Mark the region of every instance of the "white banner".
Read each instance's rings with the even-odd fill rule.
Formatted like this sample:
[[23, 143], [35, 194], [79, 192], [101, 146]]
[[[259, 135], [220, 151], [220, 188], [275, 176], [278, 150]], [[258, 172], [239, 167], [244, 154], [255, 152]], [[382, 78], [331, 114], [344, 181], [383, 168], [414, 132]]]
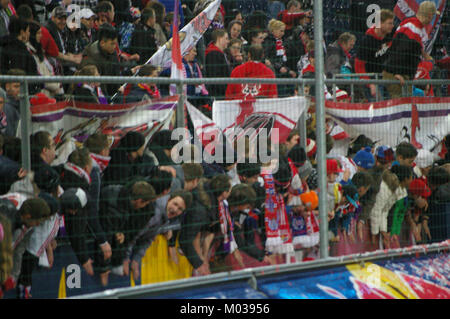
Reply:
[[423, 148], [429, 150], [433, 150], [450, 131], [450, 98], [420, 97], [414, 97], [410, 98], [402, 98], [373, 103], [338, 103], [330, 101], [326, 101], [326, 113], [342, 126], [347, 133], [352, 137], [356, 137], [361, 134], [365, 135], [375, 141], [379, 141], [378, 145], [388, 145], [395, 148], [400, 142], [405, 141], [409, 142], [419, 149]]

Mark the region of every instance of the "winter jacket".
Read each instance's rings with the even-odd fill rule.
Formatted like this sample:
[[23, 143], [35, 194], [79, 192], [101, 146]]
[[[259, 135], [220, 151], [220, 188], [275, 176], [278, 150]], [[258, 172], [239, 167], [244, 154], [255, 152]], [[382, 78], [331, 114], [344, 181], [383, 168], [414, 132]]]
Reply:
[[151, 216], [147, 223], [128, 244], [126, 257], [129, 259], [134, 260], [139, 262], [145, 255], [147, 248], [150, 247], [156, 236], [160, 234], [165, 232], [165, 227], [167, 227], [170, 222], [167, 215], [166, 208], [169, 199], [169, 195], [166, 195], [156, 200], [154, 212]]
[[6, 194], [9, 190], [12, 184], [19, 179], [17, 175], [20, 169], [20, 165], [19, 164], [4, 156], [0, 155], [0, 195]]
[[341, 73], [341, 67], [346, 63], [350, 64], [349, 58], [345, 52], [337, 41], [336, 41], [329, 45], [327, 49], [327, 53], [325, 59], [325, 73], [328, 78], [333, 78], [333, 75]]
[[444, 241], [448, 239], [450, 235], [450, 183], [442, 185], [435, 190], [433, 192], [429, 199], [429, 208], [428, 210], [430, 218], [429, 225], [431, 236], [432, 242], [439, 242]]
[[156, 52], [158, 48], [155, 36], [156, 32], [154, 28], [148, 26], [143, 23], [139, 23], [136, 27], [133, 32], [130, 45], [127, 52], [131, 54], [139, 54], [141, 64], [146, 63], [152, 55]]
[[[100, 75], [103, 76], [117, 76], [121, 75], [121, 70], [123, 66], [120, 62], [119, 57], [116, 52], [109, 54], [105, 52], [100, 48], [99, 41], [97, 41], [87, 46], [83, 52], [83, 59], [81, 63], [80, 68], [86, 65], [92, 64], [96, 65]], [[109, 97], [115, 94], [120, 84], [108, 84], [102, 87], [102, 91]]]
[[[274, 70], [277, 77], [280, 77], [281, 73], [280, 74], [280, 69], [284, 67], [289, 71], [290, 70], [287, 63], [287, 57], [286, 44], [283, 40], [284, 53], [283, 55], [281, 50], [277, 50], [277, 43], [276, 45], [277, 40], [272, 34], [268, 34], [270, 35], [264, 40], [263, 45], [265, 53], [265, 59], [269, 60]], [[284, 77], [287, 73], [284, 73]]]
[[[231, 72], [231, 68], [228, 60], [225, 53], [212, 43], [206, 48], [205, 54], [205, 77], [218, 78], [226, 78], [230, 77]], [[223, 99], [225, 96], [227, 85], [225, 84], [220, 84], [216, 85], [208, 85], [207, 88], [210, 95], [215, 97], [218, 99]]]
[[372, 176], [372, 183], [369, 189], [364, 196], [360, 197], [360, 201], [362, 208], [362, 212], [359, 217], [359, 220], [365, 223], [369, 220], [371, 211], [375, 202], [376, 196], [379, 191], [382, 179], [382, 175], [386, 168], [379, 166], [375, 166], [367, 172]]
[[[193, 242], [198, 233], [207, 231], [210, 220], [208, 216], [208, 208], [200, 200], [199, 188], [192, 190], [193, 201], [191, 207], [187, 209], [181, 221], [181, 228], [179, 236], [179, 244], [184, 254], [193, 267], [195, 269], [201, 266], [203, 262], [194, 248]], [[202, 189], [201, 192], [203, 193], [202, 197], [206, 195]]]
[[401, 187], [397, 176], [389, 170], [385, 170], [382, 176], [382, 180], [379, 191], [376, 196], [375, 203], [370, 214], [371, 222], [372, 234], [377, 234], [377, 230], [387, 232], [387, 218], [390, 210], [395, 204], [399, 200], [407, 196], [407, 190]]
[[421, 59], [423, 47], [422, 37], [426, 37], [426, 32], [425, 28], [422, 24], [416, 17], [405, 19], [399, 26], [394, 35], [391, 46], [388, 52], [388, 56], [384, 65], [384, 70], [390, 73], [395, 74], [406, 75], [413, 79], [417, 69], [418, 65]]
[[6, 116], [7, 125], [4, 134], [7, 136], [15, 137], [17, 135], [17, 131], [18, 125], [20, 118], [20, 112], [19, 114], [20, 106], [20, 101], [14, 99], [8, 96], [7, 97], [4, 104], [4, 108], [3, 110]]
[[38, 75], [37, 70], [37, 66], [35, 61], [24, 43], [13, 36], [9, 35], [1, 39], [0, 44], [2, 46], [1, 57], [1, 70], [2, 74], [6, 74], [9, 70], [14, 69], [21, 69], [25, 71], [26, 75]]

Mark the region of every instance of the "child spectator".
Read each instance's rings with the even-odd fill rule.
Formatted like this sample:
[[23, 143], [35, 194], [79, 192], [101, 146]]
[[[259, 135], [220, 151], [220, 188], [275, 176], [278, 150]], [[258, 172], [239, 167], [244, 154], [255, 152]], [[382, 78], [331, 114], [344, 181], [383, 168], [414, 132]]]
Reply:
[[431, 195], [431, 190], [428, 186], [423, 180], [419, 178], [412, 181], [409, 186], [409, 192], [412, 196], [413, 203], [411, 211], [411, 224], [416, 243], [421, 244], [426, 243], [431, 241], [431, 233], [428, 224], [429, 220], [428, 209], [429, 206], [428, 199]]
[[247, 255], [255, 259], [261, 263], [270, 264], [274, 263], [266, 254], [261, 244], [255, 237], [259, 230], [258, 220], [254, 218], [254, 214], [252, 214], [252, 210], [256, 201], [256, 193], [250, 185], [244, 184], [238, 184], [233, 187], [228, 200], [233, 221], [234, 221], [234, 235], [237, 244], [241, 251], [244, 258], [244, 262], [247, 261], [246, 266], [249, 267], [255, 267], [255, 261], [249, 260], [248, 259]]
[[[160, 93], [156, 84], [150, 83], [140, 83], [138, 84], [128, 84], [125, 88], [123, 94], [123, 102], [126, 103], [149, 101], [154, 99], [158, 99], [161, 97]], [[140, 67], [138, 75], [142, 77], [157, 77], [159, 72], [159, 68], [153, 65], [148, 64]]]
[[406, 142], [400, 142], [402, 143], [398, 144], [395, 150], [395, 159], [396, 159], [392, 164], [392, 166], [397, 165], [403, 165], [408, 166], [412, 168], [415, 166], [414, 162], [418, 154], [418, 152], [416, 148], [410, 143]]
[[381, 235], [384, 248], [390, 248], [390, 237], [388, 231], [388, 217], [390, 209], [394, 206], [397, 201], [407, 197], [407, 188], [411, 180], [411, 167], [403, 165], [395, 165], [389, 170], [384, 171], [379, 191], [376, 196], [375, 203], [370, 214], [372, 242], [376, 243], [377, 236]]
[[361, 216], [363, 210], [362, 206], [365, 199], [366, 194], [370, 189], [373, 182], [373, 178], [371, 174], [367, 172], [358, 172], [353, 175], [351, 180], [351, 184], [355, 186], [357, 190], [360, 203], [359, 208], [355, 212], [355, 219], [357, 222], [356, 229], [358, 237], [357, 238], [361, 243], [364, 239], [364, 227], [365, 223]]
[[[77, 102], [93, 103], [98, 104], [106, 104], [108, 103], [107, 99], [104, 95], [102, 90], [100, 84], [95, 82], [93, 83], [84, 82], [80, 83], [73, 83], [70, 90], [70, 94], [73, 100]], [[74, 76], [100, 76], [98, 69], [95, 65], [85, 65], [85, 66], [76, 72], [75, 72]]]
[[[278, 20], [272, 19], [269, 23], [268, 27], [269, 31], [269, 36], [265, 39], [264, 43], [265, 53], [265, 63], [268, 67], [273, 68], [276, 77], [287, 78], [296, 77], [296, 72], [290, 69], [287, 65], [287, 59], [286, 50], [283, 41], [284, 32], [286, 27], [284, 23]], [[292, 93], [291, 87], [284, 85], [278, 85], [278, 94], [283, 97]]]

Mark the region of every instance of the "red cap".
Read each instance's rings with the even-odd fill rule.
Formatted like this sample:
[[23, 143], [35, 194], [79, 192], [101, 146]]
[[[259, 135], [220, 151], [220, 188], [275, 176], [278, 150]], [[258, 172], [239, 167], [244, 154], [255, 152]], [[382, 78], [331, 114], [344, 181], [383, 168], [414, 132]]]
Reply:
[[431, 191], [429, 187], [428, 187], [426, 183], [423, 179], [417, 178], [419, 179], [415, 179], [410, 183], [409, 188], [409, 190], [412, 194], [426, 198], [430, 196], [431, 195]]
[[334, 173], [336, 174], [342, 172], [343, 172], [343, 170], [339, 168], [339, 167], [338, 163], [336, 159], [327, 159], [326, 165], [327, 169], [327, 175], [330, 174]]
[[52, 104], [56, 103], [56, 99], [50, 98], [46, 95], [43, 93], [38, 93], [31, 97], [30, 101], [31, 105], [43, 105]]

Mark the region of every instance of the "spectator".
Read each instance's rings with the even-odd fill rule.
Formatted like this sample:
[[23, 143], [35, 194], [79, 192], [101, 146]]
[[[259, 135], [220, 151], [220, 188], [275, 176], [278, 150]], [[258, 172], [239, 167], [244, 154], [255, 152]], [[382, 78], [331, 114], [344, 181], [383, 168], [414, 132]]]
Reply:
[[263, 45], [264, 40], [266, 36], [266, 34], [263, 30], [259, 29], [253, 29], [255, 30], [250, 30], [247, 34], [247, 40], [245, 44], [243, 44], [243, 48], [244, 58], [245, 61], [248, 61], [248, 51], [251, 45]]
[[[397, 98], [402, 96], [402, 86], [404, 86], [404, 81], [413, 79], [422, 56], [426, 60], [431, 60], [429, 56], [424, 50], [424, 46], [421, 35], [426, 33], [425, 27], [430, 24], [436, 13], [436, 6], [434, 2], [430, 1], [425, 1], [420, 4], [416, 17], [412, 17], [402, 21], [395, 33], [389, 52], [388, 58], [386, 59], [383, 71], [383, 79], [388, 80], [399, 80], [401, 84], [392, 84], [386, 86], [391, 98]], [[412, 89], [410, 85], [407, 88], [407, 96], [412, 96]]]
[[2, 73], [7, 73], [9, 70], [17, 68], [24, 70], [27, 75], [37, 75], [37, 66], [32, 56], [28, 51], [26, 44], [29, 40], [30, 34], [30, 30], [29, 23], [23, 20], [16, 18], [12, 18], [9, 24], [9, 35], [3, 38], [1, 42], [2, 49], [1, 56], [1, 67]]
[[[229, 42], [228, 33], [223, 29], [218, 29], [213, 31], [212, 36], [212, 41], [207, 48], [205, 52], [205, 73], [206, 77], [211, 77], [226, 78], [230, 76], [231, 72], [231, 67], [229, 62], [224, 51], [228, 46]], [[208, 85], [207, 88], [210, 95], [218, 98], [222, 98], [225, 96], [226, 88], [226, 84], [221, 84], [219, 85]]]
[[156, 41], [158, 48], [164, 45], [167, 41], [167, 36], [164, 31], [164, 20], [166, 15], [166, 11], [164, 5], [161, 3], [157, 1], [150, 1], [146, 6], [146, 8], [150, 8], [154, 10], [155, 14], [156, 22], [154, 26], [153, 27], [155, 30], [155, 35]]
[[[84, 82], [80, 83], [73, 83], [69, 93], [74, 101], [80, 102], [100, 104], [107, 104], [107, 100], [102, 91], [101, 87], [99, 83], [91, 83]], [[100, 76], [97, 67], [94, 65], [85, 65], [73, 75], [77, 76]]]
[[[386, 59], [390, 41], [392, 40], [390, 36], [394, 27], [394, 15], [392, 11], [383, 8], [380, 12], [380, 26], [374, 25], [367, 30], [357, 50], [355, 61], [355, 73], [381, 73], [383, 70], [383, 64]], [[376, 92], [376, 84], [369, 84], [365, 92], [365, 96], [370, 101], [374, 101]], [[369, 77], [361, 77], [361, 79], [369, 79]]]
[[[22, 263], [23, 257], [35, 228], [50, 217], [51, 211], [46, 201], [40, 198], [32, 198], [25, 200], [20, 206], [20, 203], [16, 209], [8, 209], [2, 213], [6, 213], [12, 228], [13, 237], [14, 243], [13, 247], [14, 251], [13, 260], [13, 267], [11, 271], [11, 276], [14, 282], [17, 282], [22, 271]], [[31, 292], [27, 290], [26, 295], [31, 298]], [[28, 230], [24, 236], [21, 236], [24, 230]]]
[[[238, 247], [241, 247], [242, 255], [246, 254], [261, 263], [269, 264], [273, 264], [272, 259], [267, 255], [262, 247], [257, 245], [257, 239], [255, 239], [255, 235], [258, 231], [259, 226], [257, 221], [251, 213], [256, 201], [256, 193], [250, 185], [244, 184], [234, 185], [231, 191], [228, 201], [229, 202], [231, 215], [234, 223], [233, 228], [233, 233]], [[255, 266], [255, 260], [251, 260], [246, 263], [247, 267]]]
[[354, 157], [353, 156], [353, 160], [356, 165], [359, 172], [364, 172], [372, 168], [375, 164], [375, 158], [371, 152], [371, 149], [372, 148], [368, 147], [363, 150], [358, 151]]
[[[186, 78], [203, 78], [202, 71], [198, 63], [196, 58], [197, 54], [197, 49], [198, 48], [194, 47], [186, 53], [183, 58], [184, 69], [186, 73]], [[208, 92], [204, 84], [200, 84], [196, 85], [187, 85], [187, 93], [189, 101], [196, 107], [211, 103]]]
[[19, 164], [6, 156], [5, 155], [3, 150], [4, 144], [4, 136], [0, 134], [0, 195], [6, 194], [10, 189], [12, 184], [18, 180], [23, 178], [27, 174], [26, 170], [22, 169]]
[[100, 197], [102, 199], [100, 203], [100, 221], [103, 228], [106, 232], [108, 241], [111, 243], [112, 253], [110, 260], [104, 259], [102, 254], [96, 254], [96, 267], [101, 277], [102, 285], [107, 285], [109, 272], [119, 275], [129, 275], [129, 260], [126, 259], [127, 246], [133, 243], [136, 237], [150, 220], [155, 213], [152, 202], [155, 200], [155, 193], [153, 187], [146, 182], [140, 179], [136, 179], [124, 185], [111, 185], [102, 189]]
[[433, 167], [428, 174], [428, 184], [432, 192], [431, 196], [429, 198], [429, 218], [430, 216], [429, 225], [431, 238], [432, 242], [441, 242], [447, 240], [450, 234], [450, 180], [450, 174], [442, 167]]
[[[92, 64], [96, 66], [99, 72], [102, 76], [116, 76], [121, 75], [121, 69], [123, 66], [119, 61], [119, 57], [116, 49], [118, 38], [118, 32], [110, 25], [104, 25], [99, 30], [99, 35], [98, 40], [87, 46], [83, 53], [83, 59], [80, 68]], [[119, 87], [117, 84], [106, 84], [108, 85], [101, 86], [104, 93], [108, 99], [114, 95]]]
[[66, 54], [66, 44], [64, 40], [64, 30], [66, 26], [67, 17], [67, 13], [63, 7], [56, 7], [51, 14], [51, 19], [46, 22], [45, 27], [49, 32], [55, 42], [57, 46], [59, 51], [64, 55]]
[[[33, 20], [30, 24], [30, 36], [29, 40], [26, 44], [29, 51], [32, 55], [36, 64], [37, 68], [37, 74], [44, 76], [56, 76], [55, 71], [53, 66], [47, 58], [45, 52], [43, 51], [41, 42], [42, 34], [41, 26]], [[40, 91], [51, 97], [58, 96], [64, 94], [64, 91], [61, 83], [52, 82], [54, 83], [45, 83], [43, 89]]]
[[[262, 46], [255, 45], [249, 48], [249, 61], [234, 69], [231, 74], [231, 78], [275, 78], [274, 72], [263, 63], [264, 53]], [[226, 99], [240, 99], [260, 97], [277, 98], [277, 88], [276, 84], [228, 84], [226, 94]]]
[[413, 167], [413, 164], [418, 154], [417, 150], [411, 143], [407, 142], [400, 142], [402, 143], [398, 144], [395, 150], [395, 159], [396, 159], [392, 164], [392, 166], [397, 165], [403, 165], [411, 167]]
[[230, 66], [233, 71], [235, 68], [243, 63], [242, 47], [242, 40], [238, 39], [232, 39], [229, 43], [228, 47], [224, 50], [227, 56], [228, 61], [230, 62]]
[[397, 165], [392, 167], [392, 169], [384, 171], [382, 176], [380, 189], [376, 196], [375, 203], [370, 214], [372, 242], [377, 244], [377, 236], [381, 236], [384, 248], [389, 249], [391, 239], [388, 230], [388, 217], [390, 209], [394, 206], [397, 201], [407, 196], [407, 189], [412, 180], [412, 172], [411, 167], [402, 165]]
[[[111, 185], [124, 184], [128, 181], [141, 175], [144, 163], [143, 159], [143, 155], [145, 147], [145, 138], [141, 132], [129, 131], [125, 136], [121, 138], [118, 146], [110, 151], [111, 160], [107, 168], [105, 169], [102, 182], [106, 185]], [[147, 165], [153, 167], [148, 162]]]
[[[5, 88], [4, 105], [3, 110], [4, 114], [3, 121], [3, 128], [5, 136], [9, 136], [14, 137], [16, 136], [18, 124], [20, 119], [20, 96], [19, 98], [20, 90], [20, 82], [6, 82], [4, 86]], [[7, 72], [7, 75], [16, 76], [26, 76], [25, 72], [21, 69], [12, 69]]]
[[84, 8], [80, 10], [81, 33], [82, 43], [82, 48], [84, 51], [84, 48], [88, 45], [93, 42], [96, 36], [96, 31], [94, 27], [95, 23], [96, 16], [94, 12], [89, 8]]
[[413, 233], [417, 244], [424, 244], [432, 240], [431, 233], [428, 225], [430, 220], [428, 209], [429, 205], [428, 200], [431, 194], [431, 191], [427, 184], [421, 179], [414, 179], [409, 186], [409, 192], [412, 196], [411, 222], [412, 226]]
[[157, 40], [155, 36], [156, 32], [155, 28], [156, 22], [155, 12], [152, 8], [147, 8], [142, 11], [142, 15], [140, 23], [138, 24], [133, 32], [129, 48], [129, 53], [135, 53], [139, 55], [141, 63], [146, 63], [149, 59], [158, 49]]
[[229, 39], [231, 40], [236, 39], [242, 40], [242, 36], [241, 35], [243, 24], [242, 22], [237, 20], [234, 20], [230, 22], [227, 27], [229, 35]]
[[111, 26], [115, 27], [116, 25], [114, 21], [115, 15], [115, 9], [113, 4], [109, 1], [99, 1], [95, 9], [95, 12], [97, 16], [96, 25], [97, 28], [99, 29], [102, 25], [107, 24], [111, 25]]
[[[158, 88], [156, 84], [150, 83], [141, 83], [137, 84], [128, 84], [125, 88], [123, 95], [123, 102], [126, 103], [138, 102], [147, 101], [155, 99], [159, 99], [161, 96]], [[142, 77], [158, 77], [158, 67], [148, 64], [141, 67], [139, 71], [138, 75]]]
[[350, 52], [353, 48], [356, 42], [356, 36], [348, 32], [343, 32], [337, 40], [327, 47], [325, 59], [325, 65], [324, 65], [326, 77], [329, 78], [333, 78], [333, 75], [339, 74], [343, 73], [341, 68], [344, 66], [351, 66], [351, 57]]
[[129, 242], [126, 254], [124, 271], [127, 275], [126, 264], [128, 261], [133, 272], [134, 281], [138, 279], [140, 275], [139, 267], [141, 259], [145, 256], [146, 251], [151, 245], [157, 235], [163, 234], [167, 240], [171, 240], [174, 237], [172, 227], [177, 223], [179, 218], [192, 204], [192, 195], [188, 192], [179, 190], [159, 198], [155, 201], [155, 210], [153, 215], [139, 234]]
[[[277, 78], [291, 78], [296, 77], [296, 71], [290, 70], [287, 64], [287, 59], [286, 50], [283, 42], [283, 38], [285, 30], [285, 24], [278, 20], [272, 19], [269, 23], [268, 27], [270, 32], [269, 36], [265, 39], [264, 43], [265, 51], [265, 64], [273, 69]], [[278, 95], [283, 96], [289, 95], [294, 92], [291, 86], [282, 85], [278, 85]]]
[[296, 0], [292, 0], [287, 3], [286, 8], [286, 9], [278, 13], [278, 20], [279, 20], [285, 23], [286, 27], [286, 31], [285, 36], [288, 37], [292, 34], [292, 31], [295, 26], [297, 21], [302, 18], [306, 16], [311, 16], [311, 12], [305, 12], [301, 11], [302, 8], [300, 2]]
[[129, 22], [125, 20], [120, 24], [119, 31], [120, 42], [119, 46], [121, 50], [126, 50], [128, 51], [132, 37], [132, 35], [136, 27], [141, 21], [141, 12], [138, 8], [132, 7], [130, 7], [130, 9], [131, 21]]
[[0, 37], [2, 37], [9, 34], [9, 25], [11, 18], [16, 15], [15, 14], [14, 8], [10, 2], [10, 0], [1, 0], [0, 3], [0, 17], [1, 15], [0, 24]]
[[268, 1], [266, 0], [237, 0], [236, 3], [237, 7], [244, 16], [248, 16], [255, 12], [256, 11], [269, 12], [268, 9]]

